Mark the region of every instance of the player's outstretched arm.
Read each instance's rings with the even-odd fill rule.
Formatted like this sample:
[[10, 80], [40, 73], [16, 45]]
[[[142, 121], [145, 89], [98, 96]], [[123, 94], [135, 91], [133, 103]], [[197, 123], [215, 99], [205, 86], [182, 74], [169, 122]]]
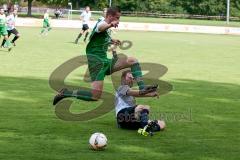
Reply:
[[114, 28], [118, 27], [119, 21], [113, 21], [110, 23], [105, 23], [101, 24], [98, 28], [99, 32], [103, 32], [112, 27], [116, 27]]
[[142, 95], [140, 94], [139, 90], [134, 90], [130, 89], [129, 91], [128, 89], [127, 95], [135, 97], [155, 97], [159, 98], [159, 96], [157, 92], [156, 91], [152, 92]]

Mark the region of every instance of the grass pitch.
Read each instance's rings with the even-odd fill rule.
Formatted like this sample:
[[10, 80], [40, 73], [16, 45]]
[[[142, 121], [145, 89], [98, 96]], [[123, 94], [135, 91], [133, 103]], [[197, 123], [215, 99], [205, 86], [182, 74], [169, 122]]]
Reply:
[[[84, 122], [60, 120], [55, 114], [55, 109], [52, 105], [52, 99], [56, 92], [50, 88], [48, 81], [51, 74], [59, 65], [72, 58], [84, 54], [85, 45], [82, 41], [79, 45], [73, 44], [79, 30], [67, 29], [53, 29], [47, 37], [39, 37], [40, 28], [18, 28], [22, 36], [17, 42], [17, 46], [9, 53], [1, 48], [0, 53], [0, 158], [6, 160], [58, 160], [77, 159], [81, 160], [90, 159], [151, 159], [162, 160], [171, 159], [221, 160], [226, 159], [231, 160], [239, 158], [239, 137], [240, 89], [239, 70], [240, 36], [175, 33], [120, 31], [114, 36], [123, 40], [130, 40], [134, 43], [132, 48], [121, 52], [138, 58], [140, 62], [150, 62], [165, 65], [169, 70], [161, 79], [173, 84], [173, 91], [157, 99], [148, 98], [138, 99], [138, 104], [147, 104], [151, 106], [151, 111], [155, 119], [163, 115], [167, 124], [167, 128], [164, 132], [158, 133], [152, 137], [143, 137], [132, 131], [117, 129], [114, 110], [98, 118]], [[103, 132], [109, 140], [107, 150], [99, 152], [93, 151], [88, 148], [88, 139], [93, 132]], [[86, 85], [82, 81], [82, 76], [86, 67], [74, 70], [64, 82], [76, 86]], [[84, 112], [97, 106], [101, 102], [84, 102], [75, 100], [71, 108], [72, 113]], [[105, 82], [105, 91], [115, 93], [109, 78], [108, 77]]]

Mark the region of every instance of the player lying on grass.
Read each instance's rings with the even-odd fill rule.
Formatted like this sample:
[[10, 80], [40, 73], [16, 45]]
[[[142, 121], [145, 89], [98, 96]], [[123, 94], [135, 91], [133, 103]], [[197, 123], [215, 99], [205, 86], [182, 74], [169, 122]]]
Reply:
[[8, 34], [6, 24], [6, 17], [4, 11], [4, 9], [0, 9], [0, 36], [3, 36], [6, 41], [4, 46], [2, 46], [8, 48], [8, 51], [11, 51], [11, 47], [12, 47], [10, 42], [8, 38]]
[[80, 89], [72, 91], [67, 89], [63, 89], [54, 97], [53, 104], [54, 105], [64, 98], [71, 97], [75, 97], [75, 98], [87, 101], [95, 101], [101, 98], [105, 76], [117, 71], [121, 70], [125, 68], [131, 68], [132, 75], [136, 80], [139, 87], [139, 94], [145, 94], [151, 92], [156, 91], [158, 85], [145, 86], [142, 76], [141, 68], [136, 58], [130, 57], [121, 57], [115, 56], [111, 59], [107, 58], [107, 52], [109, 45], [114, 44], [120, 44], [120, 41], [111, 38], [109, 29], [112, 27], [117, 27], [119, 23], [120, 16], [121, 14], [119, 8], [109, 8], [107, 11], [105, 21], [99, 21], [94, 27], [90, 37], [89, 43], [87, 44], [86, 51], [88, 63], [88, 67], [92, 83], [92, 90], [84, 90]]
[[137, 105], [135, 99], [135, 97], [158, 97], [158, 93], [156, 91], [149, 93], [143, 95], [139, 94], [139, 90], [136, 90], [132, 89], [133, 84], [134, 82], [134, 78], [130, 70], [127, 70], [122, 73], [121, 80], [121, 85], [117, 90], [116, 94], [115, 95], [115, 107], [117, 119], [117, 122], [120, 128], [127, 129], [138, 130], [140, 127], [140, 134], [145, 135], [162, 130], [165, 128], [165, 122], [160, 120], [155, 120], [153, 121], [149, 120], [148, 115], [149, 115], [150, 107], [146, 105]]
[[43, 27], [41, 31], [40, 35], [44, 35], [42, 34], [47, 35], [47, 34], [52, 28], [50, 26], [49, 19], [49, 15], [48, 11], [49, 13], [48, 9], [47, 9], [44, 14], [43, 25]]
[[[15, 21], [17, 20], [15, 20], [17, 12], [16, 10], [11, 10], [10, 9], [9, 14], [6, 19], [7, 23], [7, 27], [8, 37], [9, 38], [11, 34], [14, 34], [15, 35], [11, 42], [14, 46], [16, 46], [15, 42], [20, 36], [20, 35], [16, 28], [15, 27]], [[1, 46], [3, 47], [6, 41], [5, 38], [2, 42], [2, 45]]]

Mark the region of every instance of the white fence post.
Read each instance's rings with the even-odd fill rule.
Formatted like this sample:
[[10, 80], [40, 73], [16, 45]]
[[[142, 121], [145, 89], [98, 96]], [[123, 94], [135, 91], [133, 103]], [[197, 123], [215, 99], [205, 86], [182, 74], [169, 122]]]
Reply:
[[227, 0], [227, 19], [226, 20], [227, 24], [229, 24], [230, 14], [230, 0]]

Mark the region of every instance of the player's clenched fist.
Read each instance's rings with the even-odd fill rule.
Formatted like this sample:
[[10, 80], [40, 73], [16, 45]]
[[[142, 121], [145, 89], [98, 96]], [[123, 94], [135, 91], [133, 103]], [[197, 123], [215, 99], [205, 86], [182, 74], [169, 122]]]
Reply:
[[110, 23], [111, 27], [117, 28], [119, 23], [119, 21], [117, 20], [115, 21], [113, 21]]
[[111, 43], [114, 45], [118, 45], [117, 46], [121, 45], [121, 41], [117, 39], [111, 39]]

